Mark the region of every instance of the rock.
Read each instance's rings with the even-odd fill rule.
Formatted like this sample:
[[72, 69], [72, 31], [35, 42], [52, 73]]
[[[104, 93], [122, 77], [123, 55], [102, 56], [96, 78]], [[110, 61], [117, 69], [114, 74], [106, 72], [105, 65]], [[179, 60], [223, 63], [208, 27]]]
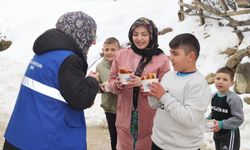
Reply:
[[236, 2], [239, 8], [250, 8], [250, 4], [249, 0], [236, 0]]
[[230, 57], [226, 64], [226, 66], [233, 69], [234, 70], [241, 61], [243, 58], [243, 57], [248, 56], [250, 56], [250, 47], [245, 48], [247, 49], [238, 50], [235, 54]]
[[245, 63], [243, 64], [239, 64], [236, 69], [235, 78], [235, 84], [234, 89], [236, 93], [241, 94], [246, 93], [250, 93], [250, 63]]
[[221, 52], [221, 54], [225, 54], [229, 56], [234, 55], [237, 51], [237, 49], [229, 48], [228, 48], [223, 52]]
[[244, 102], [246, 102], [249, 106], [250, 104], [250, 97], [245, 97], [243, 98]]
[[0, 43], [0, 51], [2, 51], [8, 49], [12, 43], [12, 41], [1, 40]]
[[242, 60], [240, 60], [235, 57], [234, 56], [233, 54], [232, 58], [231, 56], [227, 62], [226, 66], [233, 69], [236, 67], [237, 67], [237, 66], [240, 62]]
[[165, 28], [157, 33], [159, 34], [157, 35], [163, 35], [169, 32], [172, 32], [174, 30], [171, 28]]
[[210, 34], [205, 34], [204, 36], [204, 40], [205, 39], [211, 36]]
[[207, 76], [205, 79], [207, 80], [208, 84], [213, 84], [214, 83], [215, 75], [214, 73], [211, 73], [208, 75]]

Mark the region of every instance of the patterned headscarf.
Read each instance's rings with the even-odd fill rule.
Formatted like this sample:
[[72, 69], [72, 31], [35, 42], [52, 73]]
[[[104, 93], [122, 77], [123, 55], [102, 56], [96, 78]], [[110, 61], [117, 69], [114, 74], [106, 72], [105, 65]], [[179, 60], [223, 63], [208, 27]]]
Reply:
[[[131, 43], [131, 48], [138, 54], [143, 56], [152, 55], [150, 56], [154, 55], [152, 51], [157, 51], [159, 45], [158, 44], [158, 30], [154, 23], [150, 20], [146, 18], [142, 17], [141, 17], [134, 22], [130, 28], [128, 36]], [[150, 37], [150, 41], [147, 47], [141, 51], [141, 49], [138, 49], [135, 45], [133, 41], [133, 33], [134, 29], [138, 27], [138, 26], [142, 26], [147, 27], [145, 28], [149, 31]], [[142, 51], [144, 50], [153, 50], [151, 51]], [[148, 53], [150, 54], [145, 54]]]
[[[134, 22], [130, 28], [129, 33], [129, 39], [131, 43], [131, 49], [137, 54], [142, 56], [141, 60], [140, 60], [138, 65], [136, 69], [134, 74], [138, 76], [141, 76], [143, 71], [147, 64], [151, 61], [153, 56], [162, 54], [164, 52], [159, 48], [158, 47], [158, 30], [154, 23], [150, 20], [146, 18], [142, 17], [141, 17]], [[144, 49], [140, 49], [136, 47], [133, 41], [133, 30], [139, 26], [144, 26], [149, 31], [150, 37], [150, 41], [146, 48]], [[133, 90], [133, 101], [134, 109], [138, 108], [137, 107], [138, 97], [139, 89], [138, 87], [134, 87]]]
[[93, 18], [86, 14], [81, 11], [76, 11], [78, 12], [69, 12], [61, 16], [58, 20], [56, 24], [56, 29], [57, 29], [67, 34], [71, 35], [76, 42], [82, 52], [85, 59], [88, 52], [89, 47], [91, 46], [96, 37], [96, 32], [97, 26], [95, 21]]

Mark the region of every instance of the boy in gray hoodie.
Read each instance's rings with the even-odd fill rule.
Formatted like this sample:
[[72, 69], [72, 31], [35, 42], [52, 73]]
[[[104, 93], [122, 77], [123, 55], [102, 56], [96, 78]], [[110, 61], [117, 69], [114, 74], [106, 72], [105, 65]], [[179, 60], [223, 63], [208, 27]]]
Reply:
[[211, 105], [211, 112], [209, 116], [208, 115], [208, 119], [212, 119], [213, 121], [214, 126], [212, 126], [210, 130], [214, 132], [214, 137], [213, 135], [216, 150], [239, 150], [240, 148], [240, 135], [239, 126], [243, 123], [244, 119], [243, 109], [242, 111], [243, 106], [241, 98], [235, 93], [229, 90], [229, 88], [233, 85], [234, 81], [234, 73], [230, 68], [226, 67], [222, 67], [216, 72], [215, 81], [215, 85], [218, 91], [217, 92], [213, 94]]

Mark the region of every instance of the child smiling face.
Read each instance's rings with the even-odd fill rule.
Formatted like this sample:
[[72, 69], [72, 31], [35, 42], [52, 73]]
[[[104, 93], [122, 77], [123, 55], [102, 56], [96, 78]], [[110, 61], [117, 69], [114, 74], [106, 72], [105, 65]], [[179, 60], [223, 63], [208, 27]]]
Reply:
[[107, 61], [112, 62], [114, 58], [115, 54], [119, 49], [119, 45], [115, 43], [110, 43], [112, 44], [104, 44], [103, 47], [103, 51], [104, 57]]

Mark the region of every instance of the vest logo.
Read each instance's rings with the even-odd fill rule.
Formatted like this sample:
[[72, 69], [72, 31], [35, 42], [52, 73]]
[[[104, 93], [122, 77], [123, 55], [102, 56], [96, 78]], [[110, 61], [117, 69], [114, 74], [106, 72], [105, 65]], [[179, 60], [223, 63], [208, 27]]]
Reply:
[[34, 70], [35, 66], [36, 67], [41, 69], [43, 66], [42, 64], [37, 62], [33, 60], [32, 61], [31, 59], [29, 68], [32, 70]]
[[228, 113], [228, 109], [224, 109], [219, 107], [213, 106], [212, 105], [212, 110], [223, 113]]
[[228, 150], [228, 148], [225, 144], [222, 148], [222, 150]]

